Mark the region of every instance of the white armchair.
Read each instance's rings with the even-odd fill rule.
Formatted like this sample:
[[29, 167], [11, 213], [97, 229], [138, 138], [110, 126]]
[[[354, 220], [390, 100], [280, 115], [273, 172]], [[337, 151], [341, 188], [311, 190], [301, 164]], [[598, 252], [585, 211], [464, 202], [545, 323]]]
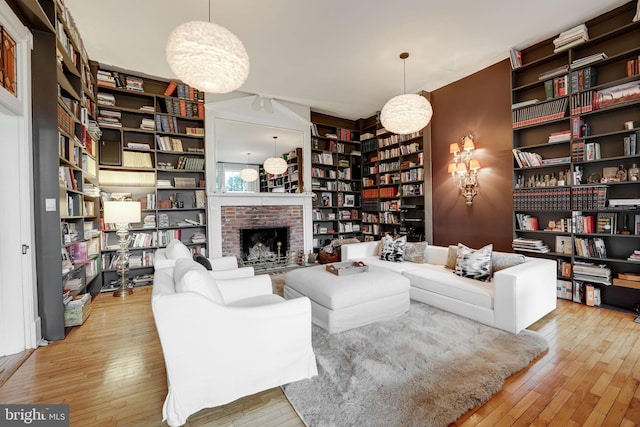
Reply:
[[311, 344], [311, 306], [308, 297], [286, 300], [272, 293], [271, 278], [267, 275], [230, 279], [214, 279], [211, 273], [192, 260], [182, 259], [177, 261], [172, 275], [166, 270], [156, 271], [152, 295], [152, 308], [165, 359], [169, 390], [163, 408], [163, 417], [171, 427], [184, 424], [190, 415], [204, 408], [218, 406], [260, 391], [317, 375], [316, 361]]

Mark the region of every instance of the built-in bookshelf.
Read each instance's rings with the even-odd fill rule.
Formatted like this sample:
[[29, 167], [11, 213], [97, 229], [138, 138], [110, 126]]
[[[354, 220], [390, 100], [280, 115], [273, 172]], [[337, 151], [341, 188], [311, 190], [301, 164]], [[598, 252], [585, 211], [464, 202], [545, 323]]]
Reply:
[[287, 163], [287, 169], [284, 174], [274, 175], [266, 172], [261, 165], [259, 175], [260, 179], [260, 192], [267, 192], [298, 193], [303, 192], [303, 152], [302, 147], [298, 147], [283, 156]]
[[[102, 131], [99, 154], [100, 183], [102, 200], [133, 200], [141, 202], [141, 224], [131, 224], [129, 273], [134, 285], [149, 284], [153, 269], [153, 256], [156, 249], [164, 247], [173, 239], [180, 239], [194, 252], [207, 254], [206, 229], [205, 157], [204, 131], [204, 94], [182, 83], [151, 78], [100, 64], [97, 73], [97, 119]], [[104, 265], [102, 292], [117, 288], [117, 273], [115, 267], [117, 244], [116, 227], [101, 220], [100, 229], [101, 259]]]
[[65, 327], [80, 325], [84, 318], [70, 320], [69, 312], [80, 310], [87, 301], [86, 293], [96, 294], [101, 286], [99, 248], [99, 190], [97, 160], [97, 143], [101, 133], [95, 121], [95, 78], [92, 74], [88, 58], [75, 24], [64, 4], [55, 1], [55, 25], [57, 41], [56, 57], [57, 61], [57, 107], [58, 169], [60, 229], [62, 260], [62, 299], [64, 306]]
[[369, 119], [368, 127], [362, 135], [362, 229], [365, 240], [377, 240], [386, 233], [394, 235], [406, 235], [409, 241], [425, 241], [425, 161], [423, 131], [408, 135], [399, 135], [386, 132], [376, 120]]
[[313, 210], [313, 246], [315, 252], [334, 239], [361, 237], [361, 147], [353, 122], [312, 112], [311, 163], [311, 189], [314, 193]]
[[521, 64], [512, 70], [514, 177], [514, 250], [530, 255], [556, 259], [558, 264], [558, 297], [592, 305], [607, 305], [633, 310], [640, 301], [640, 212], [639, 148], [640, 124], [640, 80], [637, 63], [640, 52], [640, 22], [631, 22], [637, 8], [634, 1], [572, 29], [579, 41], [565, 46], [561, 36], [547, 39], [520, 52]]

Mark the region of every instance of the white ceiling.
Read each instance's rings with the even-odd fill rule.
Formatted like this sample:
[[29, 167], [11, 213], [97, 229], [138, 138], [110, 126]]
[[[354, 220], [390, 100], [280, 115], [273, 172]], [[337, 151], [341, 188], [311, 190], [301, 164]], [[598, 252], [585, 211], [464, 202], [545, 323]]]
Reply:
[[509, 47], [516, 46], [522, 48], [556, 34], [622, 4], [628, 0], [394, 0], [322, 0], [211, 0], [210, 7], [207, 0], [64, 0], [78, 26], [90, 58], [103, 63], [166, 78], [173, 77], [165, 59], [164, 48], [167, 36], [174, 27], [189, 20], [208, 20], [227, 27], [243, 41], [251, 61], [250, 76], [240, 91], [281, 99], [308, 106], [313, 110], [351, 119], [369, 117], [382, 107], [387, 100], [403, 92], [403, 65], [398, 56], [403, 50], [411, 53], [406, 62], [406, 92], [432, 91], [508, 57]]

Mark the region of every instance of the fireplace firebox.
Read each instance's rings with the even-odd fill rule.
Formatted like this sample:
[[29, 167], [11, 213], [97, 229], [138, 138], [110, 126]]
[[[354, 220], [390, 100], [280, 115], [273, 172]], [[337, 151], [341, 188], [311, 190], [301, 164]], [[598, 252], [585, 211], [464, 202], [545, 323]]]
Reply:
[[262, 228], [240, 229], [241, 256], [241, 263], [245, 266], [253, 266], [256, 271], [261, 271], [282, 268], [288, 265], [290, 261], [289, 252], [289, 227], [271, 227], [267, 228]]

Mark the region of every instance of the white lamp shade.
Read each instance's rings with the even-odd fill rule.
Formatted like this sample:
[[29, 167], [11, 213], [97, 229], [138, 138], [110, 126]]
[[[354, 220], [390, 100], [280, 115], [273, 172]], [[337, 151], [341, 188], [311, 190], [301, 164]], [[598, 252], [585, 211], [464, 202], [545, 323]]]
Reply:
[[252, 168], [246, 168], [240, 171], [240, 178], [246, 182], [252, 182], [257, 180], [259, 175], [257, 170]]
[[106, 223], [124, 224], [137, 223], [141, 222], [141, 206], [140, 202], [128, 201], [104, 201], [104, 207], [103, 218]]
[[287, 162], [283, 158], [277, 157], [271, 157], [267, 158], [263, 166], [268, 173], [276, 175], [284, 173], [287, 169]]
[[226, 28], [213, 23], [202, 21], [192, 21], [180, 25], [173, 30], [169, 36], [166, 46], [166, 58], [171, 69], [183, 82], [200, 90], [212, 93], [227, 93], [237, 89], [246, 81], [249, 73], [249, 57], [242, 42]]
[[408, 134], [420, 131], [429, 123], [433, 113], [432, 107], [429, 101], [423, 96], [416, 94], [405, 94], [394, 97], [387, 102], [382, 109], [380, 119], [384, 128], [391, 132], [398, 134]]

